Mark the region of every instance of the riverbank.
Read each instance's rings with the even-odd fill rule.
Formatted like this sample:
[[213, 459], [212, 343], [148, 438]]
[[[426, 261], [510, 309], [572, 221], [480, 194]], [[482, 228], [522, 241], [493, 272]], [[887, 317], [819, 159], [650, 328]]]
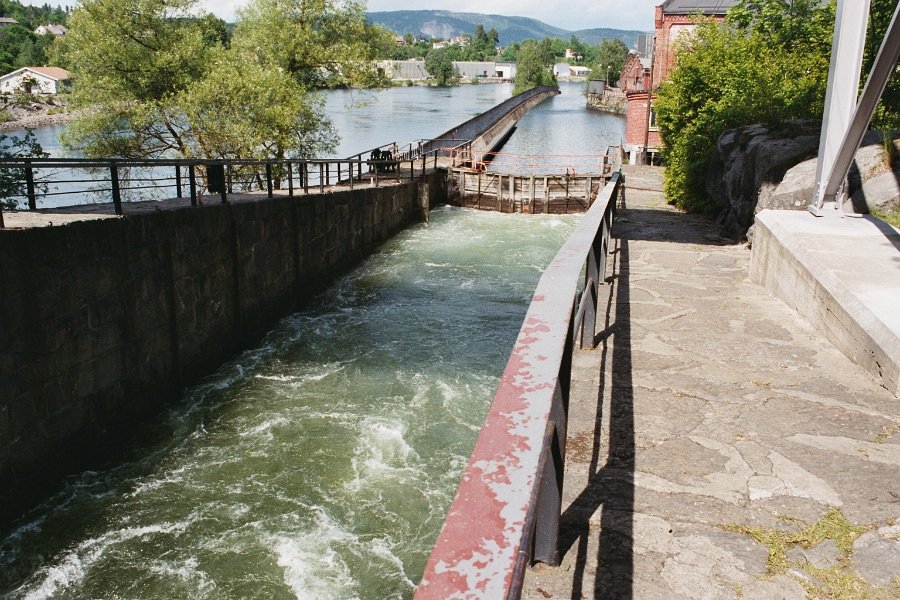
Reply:
[[0, 125], [0, 131], [20, 130], [61, 124], [70, 121], [78, 115], [80, 111], [70, 110], [67, 99], [63, 96], [51, 96], [13, 97], [2, 109], [2, 114], [5, 119]]

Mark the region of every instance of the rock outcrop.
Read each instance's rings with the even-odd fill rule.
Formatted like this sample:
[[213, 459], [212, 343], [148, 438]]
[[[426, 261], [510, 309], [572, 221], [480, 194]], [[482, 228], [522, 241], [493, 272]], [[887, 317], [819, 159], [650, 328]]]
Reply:
[[[738, 239], [748, 235], [756, 213], [764, 209], [805, 210], [813, 200], [820, 130], [819, 121], [789, 122], [776, 130], [759, 124], [726, 131], [717, 141], [717, 154], [707, 175], [707, 191], [720, 208], [719, 219], [725, 235]], [[890, 156], [884, 145], [882, 132], [872, 131], [865, 136], [848, 178], [848, 200], [844, 208], [849, 212], [868, 213], [874, 208], [891, 210], [900, 204], [900, 172], [895, 158], [892, 171]], [[900, 156], [900, 139], [894, 139], [892, 157]]]

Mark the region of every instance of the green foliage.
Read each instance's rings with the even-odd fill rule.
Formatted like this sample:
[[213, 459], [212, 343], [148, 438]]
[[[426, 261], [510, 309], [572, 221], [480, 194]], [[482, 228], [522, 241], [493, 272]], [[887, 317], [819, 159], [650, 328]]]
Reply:
[[63, 142], [88, 156], [132, 157], [163, 156], [230, 158], [312, 156], [333, 148], [337, 136], [326, 117], [317, 87], [340, 85], [373, 85], [383, 82], [373, 63], [374, 54], [394, 39], [383, 29], [366, 23], [362, 3], [325, 0], [253, 0], [241, 11], [241, 19], [232, 33], [220, 20], [198, 10], [199, 0], [85, 0], [71, 16], [69, 34], [54, 49], [74, 73], [73, 106], [91, 108], [67, 127]]
[[38, 7], [34, 6], [25, 6], [14, 0], [0, 0], [0, 16], [17, 19], [19, 24], [0, 27], [0, 74], [4, 74], [25, 66], [42, 66], [48, 64], [48, 47], [54, 43], [55, 37], [51, 34], [37, 35], [33, 32], [39, 25], [54, 24], [66, 24], [68, 14], [67, 10], [46, 5]]
[[235, 30], [232, 45], [248, 55], [256, 57], [260, 62], [278, 66], [307, 88], [348, 86], [359, 87], [387, 86], [387, 82], [380, 76], [374, 62], [378, 57], [387, 55], [396, 44], [394, 35], [383, 27], [370, 24], [365, 18], [365, 4], [359, 0], [254, 0], [240, 12], [240, 19]]
[[[49, 155], [36, 140], [33, 130], [27, 128], [24, 136], [0, 134], [0, 160], [15, 158], [47, 158]], [[21, 169], [0, 169], [0, 203], [4, 209], [15, 209], [21, 203], [15, 197], [22, 197], [26, 196], [25, 175]], [[41, 183], [36, 184], [37, 189], [41, 189]]]
[[617, 39], [607, 39], [600, 43], [597, 48], [594, 58], [590, 64], [592, 69], [590, 75], [590, 79], [600, 79], [612, 81], [618, 81], [621, 76], [622, 70], [627, 59], [628, 55], [628, 48], [624, 43]]
[[453, 60], [451, 52], [446, 48], [432, 50], [425, 58], [425, 69], [435, 80], [438, 86], [442, 86], [453, 85], [459, 81], [459, 74], [456, 68], [452, 65]]
[[[869, 73], [873, 64], [896, 7], [898, 0], [873, 0], [871, 6], [863, 65], [863, 74]], [[900, 78], [893, 76], [889, 80], [872, 121], [872, 127], [879, 129], [900, 129]]]
[[41, 25], [52, 24], [65, 24], [70, 10], [68, 6], [64, 8], [52, 7], [46, 3], [41, 6], [26, 6], [15, 0], [0, 0], [0, 16], [16, 19], [22, 26], [31, 31]]
[[518, 54], [517, 73], [515, 78], [514, 93], [518, 94], [532, 88], [543, 86], [558, 87], [557, 80], [550, 67], [554, 59], [550, 45], [543, 42], [537, 43], [531, 40], [527, 40], [521, 44]]
[[655, 106], [660, 133], [666, 146], [665, 188], [669, 201], [687, 210], [708, 212], [715, 209], [705, 192], [705, 176], [719, 136], [728, 129], [759, 122], [775, 125], [787, 120], [822, 116], [834, 17], [834, 4], [821, 5], [817, 0], [746, 0], [732, 10], [726, 23], [700, 22], [692, 35], [683, 36], [678, 49], [677, 67], [659, 91]]

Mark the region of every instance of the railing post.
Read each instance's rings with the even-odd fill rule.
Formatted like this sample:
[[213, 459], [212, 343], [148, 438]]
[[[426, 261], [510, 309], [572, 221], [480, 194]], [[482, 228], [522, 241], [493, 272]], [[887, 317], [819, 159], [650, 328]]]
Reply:
[[309, 177], [308, 163], [305, 159], [302, 163], [302, 183], [305, 195], [309, 193], [308, 181]]
[[118, 170], [116, 161], [110, 161], [110, 168], [111, 182], [113, 205], [114, 203], [115, 214], [120, 216], [123, 214], [122, 209], [119, 179]]
[[189, 170], [189, 188], [190, 194], [191, 206], [198, 206], [197, 190], [196, 177], [195, 164], [191, 162], [188, 166]]
[[289, 197], [294, 197], [293, 177], [293, 173], [292, 164], [289, 160], [287, 163], [288, 171], [288, 193]]
[[5, 227], [3, 216], [3, 205], [1, 201], [0, 203], [0, 229], [6, 228]]
[[[580, 326], [580, 349], [595, 348], [596, 314], [598, 295], [598, 287], [600, 283], [600, 277], [598, 255], [601, 251], [602, 233], [595, 239], [588, 254], [585, 278], [585, 286], [583, 293], [588, 295], [588, 299], [584, 306], [584, 311]], [[603, 227], [601, 224], [601, 232]]]
[[325, 168], [325, 186], [329, 186], [330, 184], [330, 163], [326, 162], [324, 166]]
[[320, 161], [319, 166], [319, 183], [320, 193], [324, 193], [325, 186], [323, 177], [324, 169], [324, 165]]
[[351, 160], [348, 164], [349, 186], [350, 190], [354, 190], [353, 164]]
[[232, 164], [227, 164], [226, 167], [226, 185], [228, 194], [233, 194], [233, 187], [232, 168]]
[[272, 164], [269, 160], [266, 163], [266, 174], [267, 192], [267, 196], [269, 199], [273, 198], [273, 179]]
[[26, 192], [29, 206], [29, 210], [37, 210], [36, 201], [36, 197], [33, 170], [31, 166], [31, 161], [25, 161]]
[[[224, 180], [220, 182], [221, 185], [219, 190], [221, 203], [226, 204], [228, 203], [227, 196], [228, 192], [227, 187]], [[223, 164], [223, 175], [225, 168]]]
[[182, 181], [180, 165], [176, 165], [175, 168], [176, 190], [176, 198], [183, 198], [182, 191]]

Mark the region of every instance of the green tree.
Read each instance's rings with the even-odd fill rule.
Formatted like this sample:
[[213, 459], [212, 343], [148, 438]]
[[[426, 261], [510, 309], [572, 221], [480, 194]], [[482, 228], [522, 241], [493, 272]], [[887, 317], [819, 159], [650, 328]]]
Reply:
[[553, 59], [552, 53], [548, 62], [547, 58], [548, 53], [542, 42], [538, 43], [533, 40], [527, 40], [521, 43], [518, 53], [517, 70], [515, 78], [514, 93], [519, 93], [535, 87], [543, 86], [558, 87], [556, 77], [550, 69]]
[[[25, 134], [21, 136], [5, 134], [0, 134], [0, 160], [14, 158], [45, 158], [49, 156], [35, 138], [33, 130], [27, 128]], [[26, 197], [25, 176], [21, 169], [0, 169], [0, 205], [7, 210], [14, 209], [24, 202], [21, 198]], [[39, 181], [37, 184], [40, 189], [41, 185]]]
[[[224, 46], [219, 22], [198, 10], [197, 0], [85, 0], [72, 15], [63, 54], [75, 78], [74, 105], [90, 107], [64, 134], [64, 143], [91, 156], [150, 157], [154, 156], [278, 158], [297, 155], [314, 155], [333, 146], [335, 138], [306, 74], [281, 65], [297, 66], [302, 58], [305, 67], [316, 72], [336, 65], [331, 63], [316, 65], [313, 57], [287, 49], [281, 54], [269, 54], [272, 45], [250, 49], [250, 38], [238, 38], [238, 34], [254, 34], [263, 24], [254, 21], [236, 31], [230, 48]], [[305, 16], [315, 22], [317, 15], [328, 21], [329, 14], [310, 12]], [[264, 12], [254, 2], [247, 10], [258, 16]], [[349, 67], [339, 73], [348, 79], [357, 74]]]
[[386, 55], [396, 46], [394, 34], [380, 26], [370, 24], [365, 18], [365, 3], [358, 0], [337, 1], [333, 0], [254, 0], [241, 11], [232, 42], [233, 46], [264, 63], [278, 66], [295, 78], [307, 88], [344, 86], [371, 87], [389, 84], [379, 73], [374, 63], [379, 56]]
[[705, 190], [705, 175], [719, 136], [727, 129], [760, 122], [776, 125], [790, 119], [822, 117], [834, 15], [834, 4], [821, 5], [817, 0], [746, 0], [730, 13], [726, 23], [700, 22], [694, 32], [680, 39], [677, 51], [677, 66], [659, 91], [655, 106], [660, 133], [666, 146], [665, 190], [669, 201], [688, 210], [714, 211]]
[[449, 48], [441, 48], [430, 51], [425, 59], [425, 69], [431, 76], [435, 78], [437, 85], [442, 86], [453, 85], [459, 81], [459, 73], [452, 63], [453, 59]]
[[[866, 48], [863, 65], [863, 76], [870, 72], [880, 46], [890, 22], [897, 4], [897, 0], [873, 0], [871, 7], [868, 26]], [[900, 77], [893, 76], [889, 80], [873, 119], [872, 126], [879, 129], [900, 129]]]
[[621, 76], [622, 70], [627, 59], [628, 53], [628, 48], [621, 40], [615, 39], [604, 39], [597, 47], [595, 57], [591, 64], [591, 69], [590, 78], [608, 80], [612, 82], [618, 81]]

